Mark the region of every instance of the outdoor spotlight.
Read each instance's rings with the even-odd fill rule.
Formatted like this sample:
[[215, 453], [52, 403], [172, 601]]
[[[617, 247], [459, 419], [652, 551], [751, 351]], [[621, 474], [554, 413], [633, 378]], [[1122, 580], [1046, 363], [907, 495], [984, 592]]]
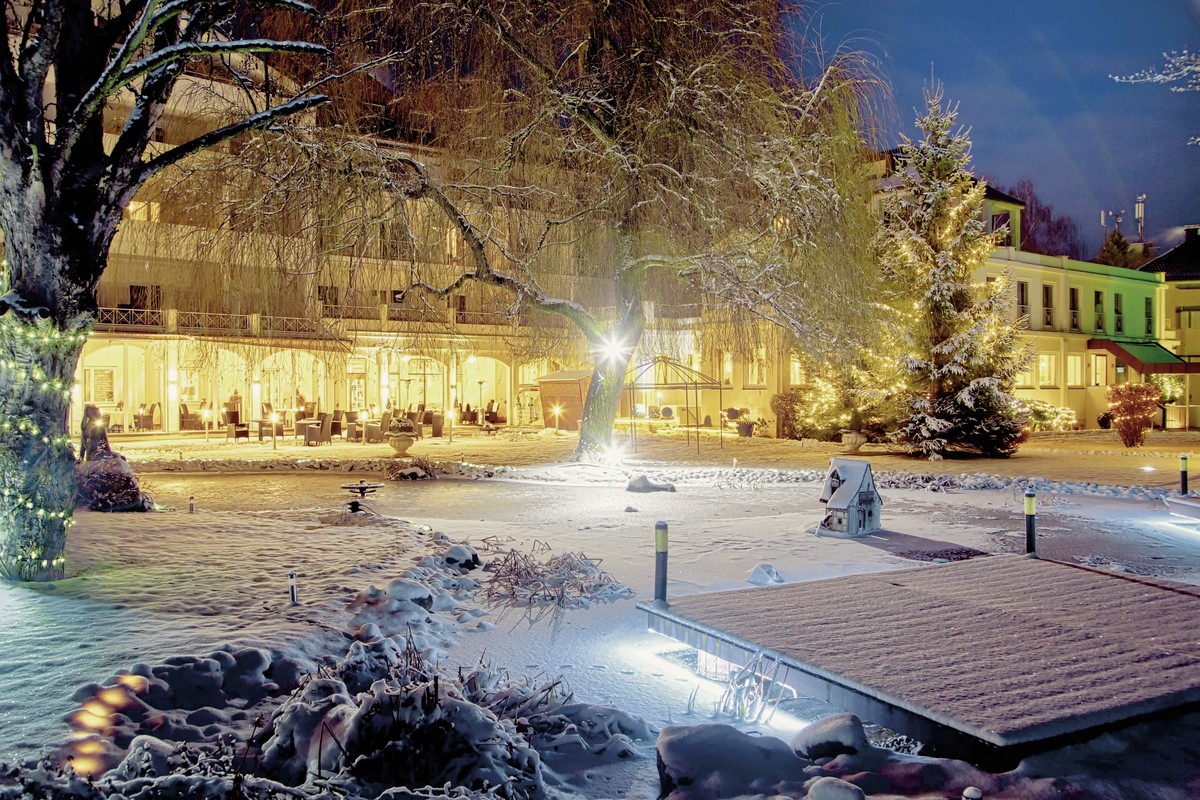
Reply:
[[621, 343], [617, 340], [610, 338], [605, 340], [601, 347], [601, 354], [604, 360], [611, 361], [616, 360], [624, 355], [625, 349]]

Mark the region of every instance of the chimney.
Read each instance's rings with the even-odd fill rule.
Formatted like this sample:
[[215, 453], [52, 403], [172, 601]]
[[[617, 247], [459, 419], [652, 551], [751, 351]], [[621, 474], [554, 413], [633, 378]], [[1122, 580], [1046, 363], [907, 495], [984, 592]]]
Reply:
[[1200, 237], [1200, 225], [1184, 225], [1185, 237], [1185, 242], [1190, 242]]

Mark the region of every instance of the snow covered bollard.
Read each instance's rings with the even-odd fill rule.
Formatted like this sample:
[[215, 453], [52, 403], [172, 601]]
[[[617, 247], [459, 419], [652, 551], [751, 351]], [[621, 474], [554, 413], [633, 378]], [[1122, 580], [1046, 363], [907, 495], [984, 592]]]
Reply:
[[666, 606], [667, 569], [668, 551], [668, 524], [664, 521], [658, 521], [655, 526], [655, 594], [654, 598], [656, 605]]
[[1032, 490], [1028, 490], [1024, 493], [1024, 497], [1026, 528], [1026, 554], [1033, 558], [1037, 558], [1036, 541], [1036, 493]]
[[299, 605], [298, 600], [298, 592], [296, 580], [298, 574], [294, 571], [289, 571], [288, 575], [289, 581], [289, 589], [290, 605], [294, 607]]

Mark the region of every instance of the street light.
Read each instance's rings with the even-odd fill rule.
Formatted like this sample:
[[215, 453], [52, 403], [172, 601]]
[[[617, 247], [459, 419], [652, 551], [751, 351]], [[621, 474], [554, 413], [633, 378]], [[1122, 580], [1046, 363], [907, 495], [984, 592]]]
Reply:
[[449, 443], [453, 443], [453, 428], [455, 416], [455, 410], [451, 408], [446, 411], [446, 418], [448, 423]]
[[484, 424], [485, 420], [483, 411], [482, 398], [482, 388], [486, 380], [478, 380], [479, 388], [479, 404], [477, 412], [480, 426]]

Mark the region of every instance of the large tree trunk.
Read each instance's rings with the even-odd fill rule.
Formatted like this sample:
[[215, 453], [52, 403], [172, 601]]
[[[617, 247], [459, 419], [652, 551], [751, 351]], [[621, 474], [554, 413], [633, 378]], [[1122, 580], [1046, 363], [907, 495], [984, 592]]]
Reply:
[[4, 362], [0, 375], [0, 428], [4, 441], [0, 460], [0, 576], [20, 580], [53, 580], [63, 577], [65, 565], [63, 554], [75, 498], [75, 456], [67, 424], [73, 376], [82, 345], [78, 338], [62, 336], [51, 323], [31, 324], [9, 314], [0, 319], [0, 357]]
[[626, 354], [620, 358], [610, 359], [601, 358], [596, 361], [585, 401], [580, 428], [580, 437], [572, 459], [576, 461], [586, 461], [604, 457], [611, 450], [611, 439], [630, 356]]
[[13, 283], [0, 304], [0, 577], [19, 580], [54, 580], [65, 576], [64, 549], [76, 499], [75, 454], [68, 419], [74, 375], [92, 317], [91, 288], [72, 284], [67, 276], [81, 274], [91, 265], [102, 262], [103, 256], [70, 258], [51, 252], [62, 239], [41, 230], [6, 238], [7, 273]]

